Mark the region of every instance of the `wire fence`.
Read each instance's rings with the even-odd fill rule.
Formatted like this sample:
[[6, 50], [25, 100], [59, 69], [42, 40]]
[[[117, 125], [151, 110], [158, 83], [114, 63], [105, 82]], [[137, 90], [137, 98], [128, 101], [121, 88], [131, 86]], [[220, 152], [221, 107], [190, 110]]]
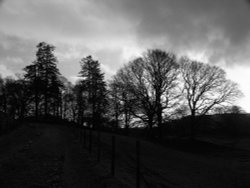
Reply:
[[132, 179], [130, 180], [134, 186], [132, 187], [140, 188], [142, 179], [141, 162], [141, 140], [134, 140], [134, 148], [121, 147], [128, 143], [123, 140], [119, 140], [120, 136], [112, 134], [104, 133], [100, 131], [95, 131], [89, 128], [82, 127], [80, 128], [76, 128], [76, 134], [79, 139], [82, 146], [84, 148], [94, 157], [96, 157], [96, 161], [101, 164], [102, 164], [108, 168], [111, 176], [114, 177], [123, 173], [129, 173]]
[[[200, 178], [211, 179], [208, 183], [212, 183], [215, 185], [219, 182], [230, 185], [230, 181], [235, 178], [235, 174], [229, 174], [231, 166], [226, 166], [224, 167], [216, 165], [210, 168], [210, 162], [207, 163], [206, 167], [204, 162], [196, 162], [195, 159], [189, 157], [189, 154], [183, 153], [176, 151], [172, 154], [168, 149], [164, 149], [160, 146], [141, 139], [94, 130], [87, 127], [77, 127], [75, 130], [76, 134], [80, 141], [81, 146], [86, 149], [102, 168], [112, 177], [118, 177], [126, 182], [131, 187], [141, 188], [144, 187], [149, 188], [154, 187], [183, 187], [182, 185], [192, 184], [195, 187], [203, 187], [203, 185], [199, 184]], [[195, 173], [199, 173], [199, 175], [194, 176]], [[206, 169], [204, 172], [201, 168]], [[194, 182], [198, 182], [196, 186]], [[198, 156], [197, 159], [201, 160]]]

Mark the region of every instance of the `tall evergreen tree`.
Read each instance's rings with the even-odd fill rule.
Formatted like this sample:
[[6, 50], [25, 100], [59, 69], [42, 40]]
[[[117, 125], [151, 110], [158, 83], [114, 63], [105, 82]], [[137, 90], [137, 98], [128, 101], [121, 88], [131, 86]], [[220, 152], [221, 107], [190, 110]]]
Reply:
[[87, 94], [88, 102], [88, 106], [91, 111], [92, 118], [92, 122], [93, 128], [97, 126], [98, 119], [99, 121], [101, 117], [104, 112], [106, 97], [105, 99], [106, 89], [106, 84], [104, 80], [104, 73], [102, 73], [100, 68], [100, 64], [97, 60], [93, 60], [91, 56], [87, 56], [80, 61], [81, 66], [81, 70], [79, 73], [82, 78], [81, 84]]
[[31, 100], [34, 100], [35, 104], [35, 116], [38, 117], [38, 111], [40, 99], [41, 89], [40, 87], [42, 83], [38, 73], [38, 66], [36, 61], [35, 60], [32, 64], [25, 67], [24, 70], [26, 72], [24, 76], [28, 83], [29, 89], [29, 93], [31, 97]]
[[55, 47], [51, 45], [44, 42], [40, 42], [37, 46], [38, 49], [36, 55], [36, 60], [30, 65], [25, 67], [24, 69], [26, 72], [25, 77], [29, 82], [31, 91], [34, 97], [35, 105], [35, 113], [38, 117], [38, 109], [41, 99], [43, 100], [44, 108], [44, 114], [47, 115], [49, 114], [49, 107], [51, 107], [55, 116], [56, 112], [60, 110], [54, 110], [59, 108], [61, 99], [61, 92], [62, 84], [59, 78], [60, 73], [57, 67], [57, 59], [54, 54]]
[[85, 87], [83, 86], [81, 82], [78, 82], [73, 89], [74, 96], [75, 96], [77, 111], [77, 123], [81, 125], [83, 124], [84, 120], [84, 114], [87, 107], [87, 96], [86, 98], [87, 93], [85, 92], [83, 91], [85, 91]]
[[59, 79], [60, 74], [56, 64], [57, 60], [54, 54], [55, 47], [44, 42], [42, 42], [37, 45], [38, 50], [36, 54], [37, 58], [37, 63], [40, 76], [43, 83], [42, 86], [43, 86], [42, 91], [43, 89], [44, 103], [44, 114], [48, 116], [48, 105], [50, 101], [50, 99], [54, 100], [57, 98], [54, 96], [58, 96], [60, 91], [60, 88], [62, 85]]

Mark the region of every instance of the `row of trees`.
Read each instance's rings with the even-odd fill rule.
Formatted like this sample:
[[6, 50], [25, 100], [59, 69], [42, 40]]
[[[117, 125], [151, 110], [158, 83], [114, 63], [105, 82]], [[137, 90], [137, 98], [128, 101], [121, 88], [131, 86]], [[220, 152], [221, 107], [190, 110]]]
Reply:
[[237, 84], [227, 79], [225, 71], [218, 67], [191, 60], [185, 57], [178, 61], [175, 54], [166, 52], [161, 50], [148, 50], [143, 56], [132, 61], [117, 72], [110, 84], [110, 92], [111, 90], [115, 112], [115, 120], [119, 121], [118, 111], [121, 116], [125, 116], [125, 126], [129, 126], [129, 121], [133, 121], [135, 117], [142, 121], [150, 130], [155, 124], [160, 130], [163, 122], [175, 117], [189, 115], [193, 118], [192, 129], [194, 129], [195, 123], [194, 119], [196, 115], [202, 115], [216, 111], [218, 109], [232, 104], [241, 94], [238, 88]]
[[10, 118], [14, 119], [17, 118], [23, 118], [25, 114], [25, 110], [28, 103], [27, 86], [22, 78], [17, 80], [9, 77], [4, 79], [0, 77], [0, 112], [5, 113], [3, 114], [8, 114]]
[[104, 80], [104, 73], [101, 72], [100, 65], [98, 61], [93, 60], [91, 56], [87, 56], [80, 61], [81, 68], [79, 75], [80, 80], [74, 85], [61, 75], [57, 67], [57, 59], [54, 54], [55, 47], [44, 42], [37, 44], [36, 60], [24, 68], [24, 75], [20, 76], [16, 79], [8, 77], [4, 79], [0, 78], [0, 111], [14, 119], [21, 119], [28, 116], [33, 116], [37, 118], [41, 117], [54, 116], [74, 121], [82, 124], [85, 122], [95, 127], [97, 123], [102, 117], [106, 109], [107, 103], [106, 97], [107, 93], [106, 83]]
[[157, 50], [149, 50], [140, 57], [135, 59], [122, 67], [113, 77], [108, 83], [105, 82], [103, 73], [100, 68], [100, 63], [89, 56], [85, 57], [80, 61], [81, 69], [79, 72], [79, 81], [74, 85], [67, 81], [60, 73], [57, 67], [57, 60], [54, 54], [55, 47], [44, 42], [40, 42], [37, 46], [36, 60], [30, 65], [24, 67], [25, 75], [17, 79], [0, 79], [0, 110], [16, 118], [22, 118], [25, 116], [35, 116], [35, 117], [52, 115], [75, 121], [81, 124], [87, 123], [95, 128], [107, 119], [115, 127], [123, 126], [127, 129], [134, 125], [141, 125], [146, 126], [150, 130], [155, 126], [162, 128], [163, 123], [171, 119], [189, 115], [194, 119], [196, 115], [202, 115], [215, 112], [223, 107], [231, 105], [241, 94], [238, 88], [237, 84], [227, 79], [225, 71], [218, 67], [191, 60], [185, 57], [178, 60], [175, 54], [156, 49]]
[[6, 114], [10, 117], [14, 119], [21, 119], [27, 116], [32, 116], [33, 114], [37, 117], [40, 115], [49, 115], [47, 114], [59, 115], [59, 109], [61, 104], [62, 92], [63, 85], [60, 79], [60, 74], [56, 64], [57, 60], [53, 53], [55, 47], [41, 41], [37, 46], [36, 60], [32, 64], [27, 66], [24, 68], [25, 74], [21, 76], [19, 75], [17, 79], [9, 77], [4, 79], [0, 78], [0, 110]]

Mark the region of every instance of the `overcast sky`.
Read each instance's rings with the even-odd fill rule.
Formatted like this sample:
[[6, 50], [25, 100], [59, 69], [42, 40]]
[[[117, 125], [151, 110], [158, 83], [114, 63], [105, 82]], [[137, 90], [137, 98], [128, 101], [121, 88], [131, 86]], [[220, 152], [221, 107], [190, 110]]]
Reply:
[[174, 52], [178, 55], [186, 55], [198, 60], [223, 67], [227, 72], [229, 78], [239, 83], [245, 97], [238, 103], [250, 113], [250, 1], [244, 0], [0, 0], [0, 73], [3, 77], [13, 75], [34, 60], [37, 42], [45, 41], [56, 46], [56, 52], [59, 62], [58, 66], [62, 74], [72, 81], [75, 80], [80, 68], [79, 63], [80, 59], [90, 54], [101, 63], [103, 69], [108, 79], [123, 64], [150, 48], [158, 48]]

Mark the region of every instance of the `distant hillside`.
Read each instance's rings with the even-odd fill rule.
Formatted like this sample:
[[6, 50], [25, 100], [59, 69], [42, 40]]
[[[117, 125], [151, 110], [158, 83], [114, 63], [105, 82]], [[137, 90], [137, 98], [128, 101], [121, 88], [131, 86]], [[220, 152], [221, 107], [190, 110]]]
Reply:
[[[224, 135], [233, 136], [250, 136], [250, 114], [216, 114], [214, 115], [208, 115], [198, 116], [196, 117], [197, 127], [197, 133], [202, 134]], [[164, 126], [170, 128], [165, 128], [169, 131], [176, 134], [181, 134], [185, 135], [189, 133], [190, 129], [191, 122], [190, 117], [184, 117], [183, 119], [177, 120], [172, 121], [169, 126]]]

